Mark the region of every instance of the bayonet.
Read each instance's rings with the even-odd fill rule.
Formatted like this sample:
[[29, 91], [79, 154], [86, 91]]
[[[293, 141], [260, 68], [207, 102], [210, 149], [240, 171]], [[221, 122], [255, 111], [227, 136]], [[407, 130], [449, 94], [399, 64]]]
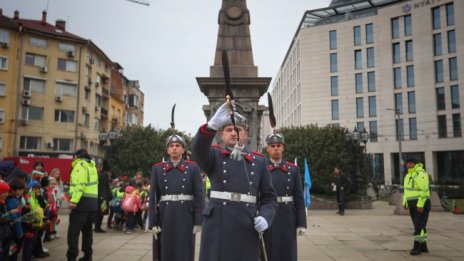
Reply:
[[269, 117], [270, 125], [273, 130], [273, 132], [276, 126], [276, 119], [274, 113], [273, 103], [271, 94], [268, 91], [268, 101], [269, 113]]
[[228, 59], [227, 51], [224, 48], [222, 51], [222, 61], [224, 77], [226, 90], [226, 101], [228, 105], [230, 117], [231, 117], [231, 121], [235, 130], [237, 134], [237, 138], [239, 141], [239, 132], [237, 128], [235, 123], [234, 110], [232, 102], [234, 98], [231, 88], [230, 79], [230, 75]]
[[170, 124], [172, 129], [175, 129], [175, 120], [174, 122], [175, 110], [176, 104], [174, 104], [172, 108], [171, 117], [171, 122]]

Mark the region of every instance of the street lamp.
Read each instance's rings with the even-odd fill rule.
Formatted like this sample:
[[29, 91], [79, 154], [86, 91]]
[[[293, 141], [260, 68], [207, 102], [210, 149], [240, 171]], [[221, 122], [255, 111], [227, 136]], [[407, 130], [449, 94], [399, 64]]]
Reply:
[[347, 142], [352, 142], [352, 140], [355, 144], [355, 153], [356, 169], [354, 177], [355, 188], [355, 192], [358, 194], [364, 194], [364, 188], [363, 181], [360, 169], [359, 160], [359, 155], [358, 146], [361, 142], [364, 144], [364, 148], [366, 148], [366, 144], [369, 139], [370, 135], [369, 134], [364, 127], [363, 131], [361, 133], [356, 129], [356, 126], [352, 132], [348, 131], [345, 135]]
[[394, 111], [397, 118], [397, 124], [395, 124], [396, 128], [396, 132], [399, 145], [399, 175], [400, 179], [399, 182], [400, 186], [402, 186], [403, 180], [403, 171], [402, 152], [402, 136], [400, 132], [400, 129], [401, 113], [399, 108], [391, 109], [392, 108], [387, 108], [387, 110], [389, 110]]

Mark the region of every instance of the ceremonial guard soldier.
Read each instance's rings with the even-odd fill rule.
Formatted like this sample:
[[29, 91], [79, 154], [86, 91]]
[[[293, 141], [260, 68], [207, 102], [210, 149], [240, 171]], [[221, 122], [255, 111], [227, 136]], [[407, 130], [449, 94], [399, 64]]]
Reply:
[[[268, 228], [271, 224], [277, 207], [276, 196], [271, 180], [266, 158], [262, 154], [249, 151], [246, 145], [248, 137], [248, 125], [245, 117], [237, 113], [229, 114], [228, 104], [224, 103], [206, 125], [201, 126], [194, 139], [192, 146], [193, 157], [208, 176], [211, 183], [210, 202], [203, 212], [204, 218], [201, 241], [200, 256], [200, 261], [219, 261], [224, 260], [239, 261], [257, 261], [259, 257], [260, 234]], [[220, 130], [222, 139], [225, 146], [211, 145], [218, 130]]]
[[273, 185], [276, 191], [278, 206], [274, 219], [270, 228], [264, 234], [268, 260], [273, 261], [297, 261], [297, 241], [296, 236], [302, 236], [306, 231], [306, 214], [301, 179], [298, 166], [289, 162], [283, 161], [284, 141], [284, 136], [280, 133], [270, 134], [266, 139], [267, 148], [270, 158], [268, 161], [268, 167], [271, 174]]
[[154, 236], [153, 249], [153, 260], [170, 261], [193, 261], [195, 253], [195, 234], [201, 230], [202, 214], [204, 206], [204, 195], [200, 170], [196, 163], [182, 158], [186, 144], [182, 137], [178, 135], [172, 135], [167, 138], [166, 143], [167, 151], [169, 158], [166, 162], [162, 162], [154, 165], [151, 177], [149, 209], [149, 225], [152, 230]]

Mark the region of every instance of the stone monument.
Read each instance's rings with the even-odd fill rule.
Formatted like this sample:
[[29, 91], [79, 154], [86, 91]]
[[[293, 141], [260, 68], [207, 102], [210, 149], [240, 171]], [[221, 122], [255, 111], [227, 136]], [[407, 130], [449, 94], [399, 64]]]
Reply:
[[258, 77], [258, 68], [254, 65], [250, 34], [250, 14], [247, 8], [246, 0], [222, 0], [222, 5], [218, 18], [219, 28], [214, 63], [210, 68], [210, 77], [197, 77], [197, 81], [201, 91], [208, 97], [209, 104], [203, 106], [203, 110], [208, 120], [211, 117], [220, 105], [225, 102], [225, 85], [222, 64], [222, 50], [226, 50], [228, 55], [231, 83], [231, 88], [234, 95], [237, 111], [247, 117], [249, 125], [249, 134], [250, 140], [248, 145], [251, 149], [256, 150], [259, 143], [260, 124], [263, 113], [267, 108], [263, 105], [258, 105], [261, 96], [265, 94], [271, 81], [271, 77]]

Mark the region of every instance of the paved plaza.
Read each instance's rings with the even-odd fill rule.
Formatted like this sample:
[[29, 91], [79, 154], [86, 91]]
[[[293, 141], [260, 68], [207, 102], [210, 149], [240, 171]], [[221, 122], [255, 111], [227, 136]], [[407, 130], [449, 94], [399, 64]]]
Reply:
[[[429, 243], [430, 253], [412, 257], [408, 254], [412, 244], [412, 226], [409, 216], [398, 216], [393, 214], [394, 207], [385, 202], [376, 201], [371, 210], [352, 210], [348, 209], [345, 216], [336, 215], [334, 210], [309, 210], [308, 215], [308, 231], [305, 236], [299, 237], [298, 246], [298, 260], [387, 260], [391, 261], [408, 260], [464, 260], [464, 215], [455, 215], [448, 212], [431, 212], [428, 225]], [[94, 260], [115, 261], [152, 260], [151, 253], [151, 233], [145, 233], [139, 230], [131, 234], [125, 234], [121, 231], [110, 230], [104, 234], [94, 234]], [[45, 244], [51, 255], [43, 260], [66, 260], [65, 255], [67, 249], [66, 236], [66, 231], [68, 224], [68, 215], [62, 215], [59, 229], [61, 237]], [[199, 247], [199, 234], [197, 240], [197, 256]]]

